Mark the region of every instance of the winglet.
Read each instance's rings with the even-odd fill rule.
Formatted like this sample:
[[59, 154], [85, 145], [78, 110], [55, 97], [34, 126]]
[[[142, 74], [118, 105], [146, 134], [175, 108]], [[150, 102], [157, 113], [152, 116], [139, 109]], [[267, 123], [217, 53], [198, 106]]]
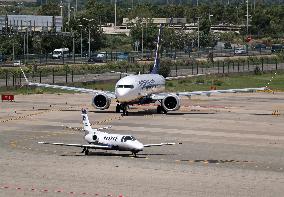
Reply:
[[28, 84], [29, 82], [21, 66], [20, 68], [21, 70], [25, 79]]

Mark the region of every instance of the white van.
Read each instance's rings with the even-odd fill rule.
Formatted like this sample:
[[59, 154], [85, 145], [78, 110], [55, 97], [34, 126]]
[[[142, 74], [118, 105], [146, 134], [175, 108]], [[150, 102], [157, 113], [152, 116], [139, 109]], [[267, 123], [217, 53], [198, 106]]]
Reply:
[[64, 55], [64, 57], [68, 57], [69, 55], [69, 49], [67, 48], [61, 48], [59, 49], [55, 49], [53, 52], [52, 58], [57, 59], [59, 59], [63, 57]]

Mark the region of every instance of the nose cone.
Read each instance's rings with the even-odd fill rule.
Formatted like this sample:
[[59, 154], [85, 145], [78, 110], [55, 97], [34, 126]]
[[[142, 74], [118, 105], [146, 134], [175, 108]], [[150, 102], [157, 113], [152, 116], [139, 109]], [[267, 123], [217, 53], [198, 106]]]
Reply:
[[136, 144], [136, 148], [135, 146], [136, 150], [141, 151], [143, 150], [144, 146], [141, 142], [137, 141]]
[[129, 94], [129, 90], [124, 88], [117, 88], [116, 90], [116, 94], [117, 100], [121, 102], [128, 101]]

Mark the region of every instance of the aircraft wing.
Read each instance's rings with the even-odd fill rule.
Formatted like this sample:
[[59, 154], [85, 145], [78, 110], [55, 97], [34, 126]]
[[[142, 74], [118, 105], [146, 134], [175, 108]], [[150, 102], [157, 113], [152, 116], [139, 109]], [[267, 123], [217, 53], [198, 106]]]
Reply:
[[116, 98], [115, 94], [114, 92], [98, 90], [83, 88], [74, 87], [66, 86], [54, 85], [50, 84], [38, 83], [29, 82], [24, 72], [21, 67], [21, 69], [23, 74], [26, 81], [29, 86], [33, 86], [49, 88], [59, 89], [66, 90], [74, 91], [78, 92], [94, 94], [102, 93], [107, 95], [108, 97], [112, 98]]
[[152, 99], [157, 100], [161, 100], [167, 96], [169, 95], [186, 96], [190, 97], [194, 95], [204, 95], [209, 96], [212, 94], [230, 93], [248, 92], [250, 92], [263, 91], [269, 89], [266, 87], [262, 87], [260, 88], [246, 88], [236, 89], [218, 90], [200, 91], [184, 92], [168, 93], [164, 93], [152, 94], [151, 97]]
[[37, 142], [40, 144], [48, 144], [52, 145], [65, 146], [79, 147], [83, 148], [98, 149], [102, 149], [106, 150], [111, 149], [111, 146], [105, 145], [99, 145], [89, 144], [85, 145], [79, 144], [72, 144], [58, 143], [42, 142]]
[[175, 145], [175, 143], [161, 143], [157, 144], [145, 144], [144, 147], [148, 147], [157, 146], [170, 145]]

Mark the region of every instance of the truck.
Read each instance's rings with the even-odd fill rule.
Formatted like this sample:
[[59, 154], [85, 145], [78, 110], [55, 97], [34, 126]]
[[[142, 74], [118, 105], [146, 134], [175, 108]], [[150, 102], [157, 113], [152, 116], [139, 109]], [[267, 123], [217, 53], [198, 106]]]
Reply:
[[61, 48], [57, 49], [54, 49], [52, 56], [53, 59], [60, 59], [64, 57], [64, 58], [69, 56], [69, 49], [67, 48]]

